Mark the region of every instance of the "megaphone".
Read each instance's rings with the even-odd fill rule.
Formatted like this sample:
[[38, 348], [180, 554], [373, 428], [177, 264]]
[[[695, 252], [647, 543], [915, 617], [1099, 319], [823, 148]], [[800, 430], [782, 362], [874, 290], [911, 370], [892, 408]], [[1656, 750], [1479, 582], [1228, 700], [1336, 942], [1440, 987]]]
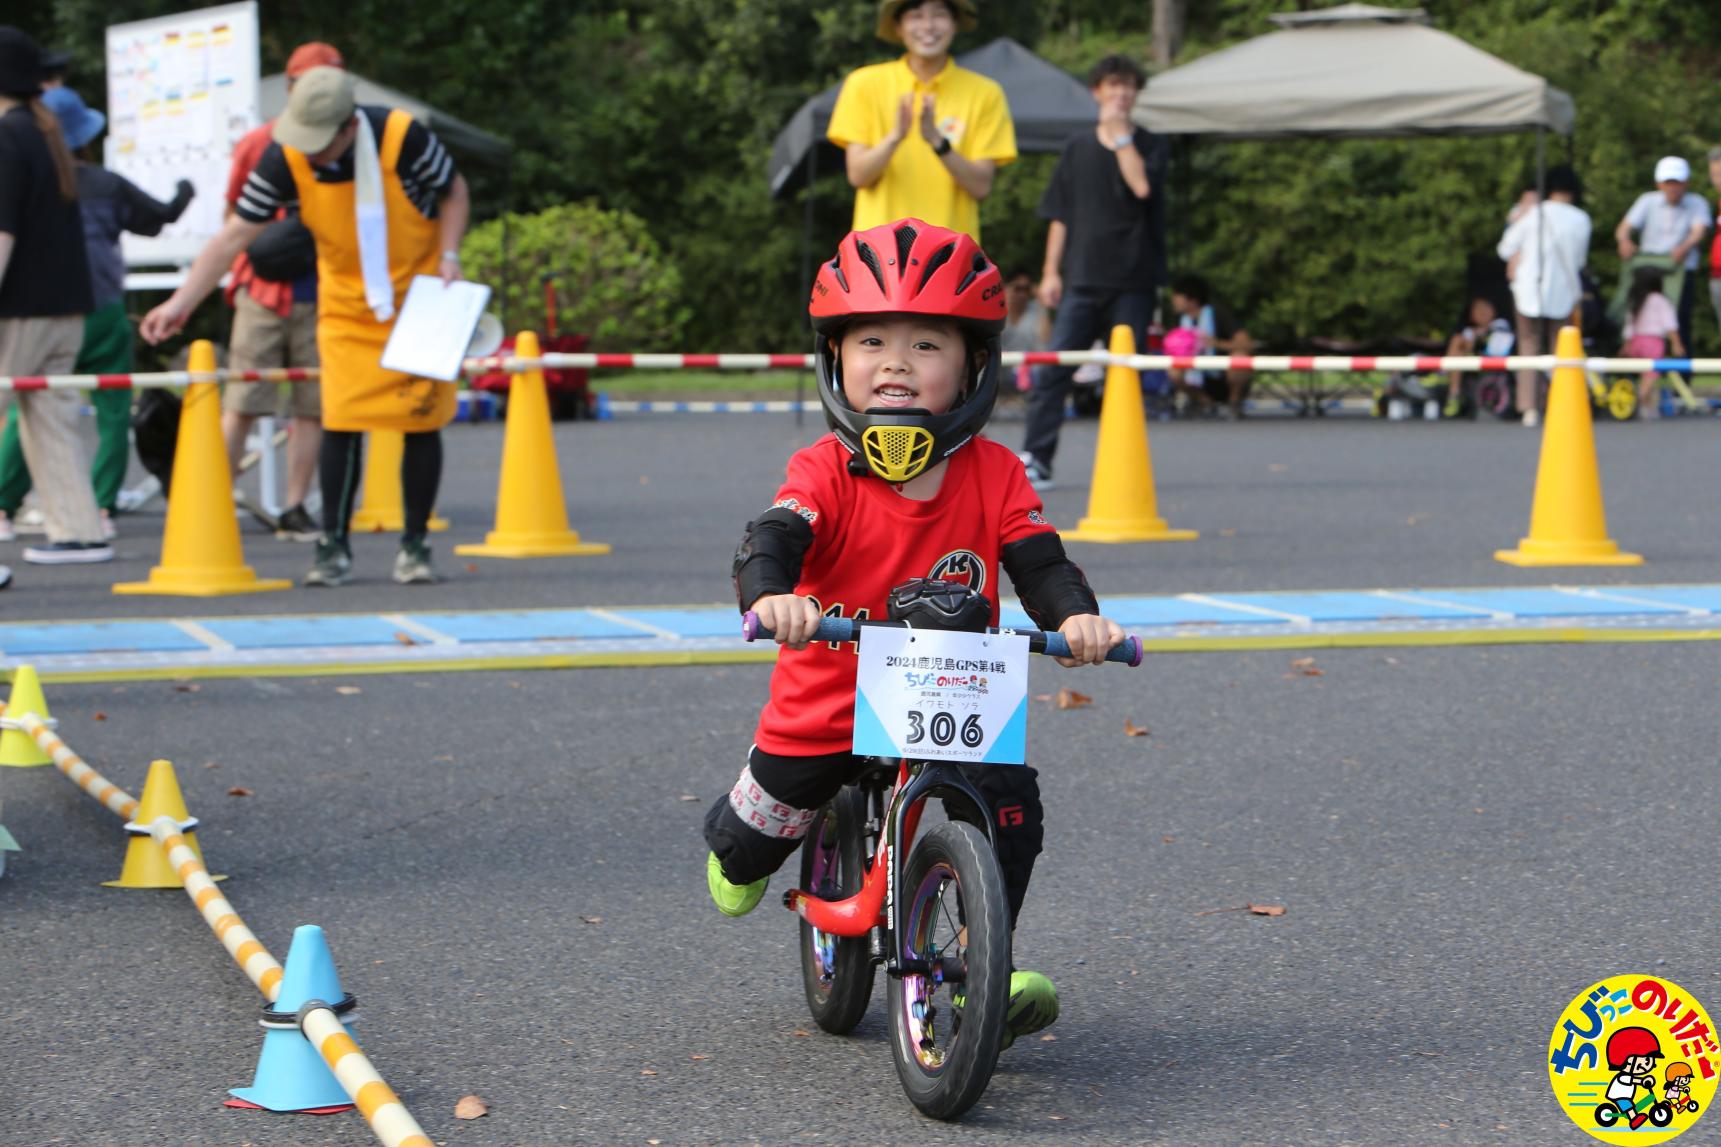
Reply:
[[491, 356], [499, 350], [504, 338], [504, 327], [499, 317], [486, 311], [481, 315], [468, 346], [466, 353], [468, 358], [482, 358]]

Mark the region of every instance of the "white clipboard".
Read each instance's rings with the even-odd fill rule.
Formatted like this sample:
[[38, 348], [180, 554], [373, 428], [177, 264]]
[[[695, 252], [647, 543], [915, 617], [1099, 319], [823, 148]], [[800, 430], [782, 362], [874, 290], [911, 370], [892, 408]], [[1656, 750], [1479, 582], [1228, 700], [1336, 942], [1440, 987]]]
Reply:
[[420, 275], [414, 278], [380, 359], [383, 369], [450, 382], [457, 380], [469, 345], [491, 295], [490, 287], [461, 279], [445, 285], [440, 278]]

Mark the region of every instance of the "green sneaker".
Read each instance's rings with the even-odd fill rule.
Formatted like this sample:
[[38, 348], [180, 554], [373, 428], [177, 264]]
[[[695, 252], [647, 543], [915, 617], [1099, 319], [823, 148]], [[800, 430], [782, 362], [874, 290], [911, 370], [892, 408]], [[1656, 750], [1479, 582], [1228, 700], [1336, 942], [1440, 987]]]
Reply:
[[304, 577], [303, 584], [307, 586], [339, 586], [349, 579], [352, 567], [351, 549], [344, 543], [332, 540], [325, 536], [317, 541], [313, 567]]
[[1017, 1038], [1044, 1029], [1055, 1022], [1059, 1014], [1059, 1003], [1055, 987], [1046, 975], [1031, 971], [1016, 971], [1011, 974], [1009, 999], [1004, 1036], [1000, 1050], [1010, 1047]]
[[430, 547], [421, 539], [403, 539], [394, 564], [393, 579], [396, 583], [404, 585], [425, 584], [435, 584], [441, 579], [432, 565]]
[[731, 917], [743, 916], [755, 908], [764, 895], [768, 882], [768, 876], [746, 885], [737, 885], [728, 881], [715, 854], [711, 852], [708, 856], [707, 871], [708, 888], [713, 901], [720, 912]]

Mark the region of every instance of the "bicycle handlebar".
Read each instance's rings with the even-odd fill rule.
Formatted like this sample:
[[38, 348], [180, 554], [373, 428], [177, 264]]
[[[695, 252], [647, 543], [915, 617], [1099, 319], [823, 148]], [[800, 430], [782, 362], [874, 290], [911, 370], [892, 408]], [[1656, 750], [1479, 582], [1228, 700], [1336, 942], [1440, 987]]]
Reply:
[[[865, 620], [859, 621], [851, 618], [825, 617], [809, 640], [823, 642], [860, 642], [860, 629], [868, 627], [906, 628], [903, 622]], [[984, 633], [1027, 636], [1030, 652], [1056, 657], [1070, 657], [1068, 642], [1061, 633], [1044, 631], [1001, 628], [987, 628]], [[1143, 648], [1139, 638], [1129, 634], [1122, 642], [1108, 651], [1104, 660], [1138, 667], [1143, 659]], [[743, 617], [742, 636], [747, 642], [774, 638], [774, 633], [764, 628], [755, 612], [747, 611]]]

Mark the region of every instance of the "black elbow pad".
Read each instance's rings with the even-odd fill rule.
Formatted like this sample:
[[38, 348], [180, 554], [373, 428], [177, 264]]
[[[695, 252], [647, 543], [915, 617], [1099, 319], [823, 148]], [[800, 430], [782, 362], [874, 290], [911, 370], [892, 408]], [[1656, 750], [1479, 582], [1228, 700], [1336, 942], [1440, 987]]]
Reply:
[[733, 559], [732, 572], [739, 607], [744, 611], [762, 595], [792, 593], [799, 579], [803, 556], [814, 540], [811, 526], [800, 515], [782, 507], [775, 507], [748, 524]]
[[1015, 588], [1025, 610], [1038, 627], [1045, 630], [1056, 630], [1071, 616], [1099, 612], [1098, 603], [1081, 569], [1067, 557], [1059, 535], [1047, 531], [1004, 546], [999, 557]]

